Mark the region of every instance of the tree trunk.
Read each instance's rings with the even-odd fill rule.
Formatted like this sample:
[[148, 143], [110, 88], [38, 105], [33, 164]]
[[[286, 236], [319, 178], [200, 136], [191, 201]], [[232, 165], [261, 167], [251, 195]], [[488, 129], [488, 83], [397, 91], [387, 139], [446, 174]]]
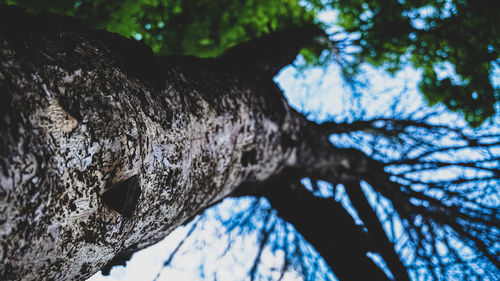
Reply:
[[179, 57], [156, 58], [146, 46], [141, 43], [101, 31], [87, 30], [77, 22], [64, 17], [44, 15], [34, 16], [3, 6], [0, 12], [0, 182], [0, 280], [27, 280], [50, 279], [64, 280], [85, 279], [107, 264], [120, 263], [120, 259], [159, 241], [193, 215], [226, 196], [243, 183], [261, 182], [289, 167], [313, 172], [325, 169], [324, 161], [329, 161], [328, 171], [334, 174], [351, 165], [345, 161], [347, 156], [331, 146], [327, 137], [288, 106], [279, 88], [269, 78], [237, 71], [228, 60], [207, 60]]

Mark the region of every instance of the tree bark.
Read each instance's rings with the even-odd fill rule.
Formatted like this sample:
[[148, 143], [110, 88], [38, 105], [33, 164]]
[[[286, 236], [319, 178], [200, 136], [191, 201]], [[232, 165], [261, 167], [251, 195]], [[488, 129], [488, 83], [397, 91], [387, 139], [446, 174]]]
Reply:
[[16, 9], [3, 7], [0, 11], [0, 192], [0, 280], [70, 280], [87, 278], [104, 266], [117, 263], [134, 252], [157, 242], [189, 218], [230, 193], [243, 183], [262, 182], [286, 168], [292, 167], [306, 172], [339, 174], [344, 169], [353, 165], [350, 155], [332, 147], [325, 134], [288, 106], [279, 88], [267, 77], [236, 71], [228, 60], [207, 60], [179, 57], [156, 58], [142, 43], [105, 32], [88, 30], [79, 23], [65, 17], [49, 15], [28, 15]]

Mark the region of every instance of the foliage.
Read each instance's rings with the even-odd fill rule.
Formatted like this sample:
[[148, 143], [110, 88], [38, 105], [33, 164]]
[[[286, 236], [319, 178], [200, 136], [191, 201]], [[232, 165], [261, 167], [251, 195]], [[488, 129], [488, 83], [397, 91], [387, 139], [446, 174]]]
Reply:
[[92, 0], [74, 0], [70, 1], [58, 0], [9, 0], [8, 3], [24, 6], [35, 12], [41, 11], [64, 14], [79, 17], [88, 25], [118, 33], [124, 36], [143, 40], [156, 52], [163, 55], [168, 54], [193, 55], [200, 57], [214, 57], [220, 55], [227, 49], [237, 44], [273, 31], [285, 29], [291, 26], [299, 26], [312, 23], [315, 17], [315, 13], [304, 8], [295, 0], [254, 0], [242, 1], [220, 0], [124, 0], [114, 1]]
[[[402, 0], [398, 1], [382, 0], [357, 1], [347, 0], [333, 0], [324, 5], [335, 9], [339, 12], [337, 23], [353, 38], [351, 44], [361, 49], [356, 55], [358, 63], [365, 62], [382, 67], [393, 74], [408, 63], [423, 70], [423, 78], [420, 84], [420, 89], [431, 105], [441, 102], [451, 110], [465, 114], [466, 120], [473, 126], [478, 126], [495, 113], [494, 105], [499, 99], [499, 88], [493, 88], [491, 78], [493, 65], [499, 66], [500, 60], [500, 5], [491, 5], [491, 1], [479, 0]], [[322, 6], [321, 1], [311, 1]]]

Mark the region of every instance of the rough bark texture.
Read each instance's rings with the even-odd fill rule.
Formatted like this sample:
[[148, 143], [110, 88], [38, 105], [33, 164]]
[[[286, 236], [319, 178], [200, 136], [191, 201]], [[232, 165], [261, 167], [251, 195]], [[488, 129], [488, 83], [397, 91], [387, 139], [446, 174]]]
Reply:
[[[227, 59], [207, 60], [185, 57], [156, 58], [146, 46], [141, 43], [101, 31], [92, 31], [67, 18], [47, 15], [27, 15], [18, 10], [4, 7], [0, 10], [0, 244], [0, 280], [30, 280], [47, 279], [68, 280], [85, 279], [100, 269], [122, 261], [132, 253], [157, 242], [189, 218], [230, 193], [243, 183], [260, 183], [288, 167], [314, 174], [338, 176], [359, 161], [350, 151], [335, 149], [317, 127], [289, 108], [280, 90], [267, 75], [252, 74], [253, 69], [239, 69]], [[229, 53], [232, 58], [237, 59], [237, 50]], [[279, 64], [265, 69], [277, 69]]]
[[78, 23], [62, 17], [26, 15], [20, 11], [3, 7], [0, 13], [0, 239], [0, 280], [85, 279], [110, 262], [157, 242], [197, 212], [228, 194], [243, 182], [261, 182], [285, 167], [310, 163], [310, 150], [304, 142], [305, 134], [311, 133], [305, 120], [288, 107], [279, 89], [271, 80], [236, 72], [227, 73], [225, 65], [219, 62], [178, 57], [158, 59], [143, 44], [104, 32], [87, 30]]

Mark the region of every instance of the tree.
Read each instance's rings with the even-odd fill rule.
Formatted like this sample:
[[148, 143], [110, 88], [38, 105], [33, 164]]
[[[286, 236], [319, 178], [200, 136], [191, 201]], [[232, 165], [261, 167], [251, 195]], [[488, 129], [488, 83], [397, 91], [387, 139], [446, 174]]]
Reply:
[[[226, 197], [261, 196], [314, 247], [337, 277], [346, 280], [359, 280], [365, 276], [378, 280], [389, 280], [388, 274], [366, 255], [374, 252], [382, 257], [390, 274], [398, 281], [427, 275], [434, 279], [442, 279], [453, 275], [494, 280], [499, 268], [498, 251], [498, 160], [499, 134], [491, 128], [485, 131], [441, 125], [434, 121], [435, 113], [421, 112], [411, 116], [315, 124], [289, 107], [271, 78], [283, 67], [291, 63], [302, 48], [331, 47], [318, 25], [301, 22], [231, 48], [215, 59], [173, 55], [157, 58], [145, 44], [103, 31], [90, 30], [78, 21], [63, 16], [27, 14], [21, 10], [3, 6], [0, 19], [0, 91], [2, 95], [0, 126], [1, 202], [1, 279], [83, 279], [100, 269], [123, 263], [132, 253], [158, 241], [180, 225]], [[341, 185], [362, 223], [357, 223], [342, 205], [331, 198], [315, 196], [318, 181], [330, 182], [330, 192]], [[268, 208], [262, 215], [261, 249], [272, 243], [281, 243]], [[305, 256], [298, 247], [290, 251], [286, 251], [283, 270], [299, 267]], [[443, 179], [425, 174], [451, 168], [463, 170], [459, 176]], [[258, 270], [260, 253], [249, 273], [254, 279]], [[334, 222], [325, 226], [318, 214], [327, 214]], [[389, 227], [402, 229], [403, 235], [390, 234]], [[466, 152], [475, 157], [467, 159], [453, 152]], [[303, 178], [311, 179], [311, 191], [304, 183]], [[370, 202], [370, 194], [377, 194], [376, 202]]]

